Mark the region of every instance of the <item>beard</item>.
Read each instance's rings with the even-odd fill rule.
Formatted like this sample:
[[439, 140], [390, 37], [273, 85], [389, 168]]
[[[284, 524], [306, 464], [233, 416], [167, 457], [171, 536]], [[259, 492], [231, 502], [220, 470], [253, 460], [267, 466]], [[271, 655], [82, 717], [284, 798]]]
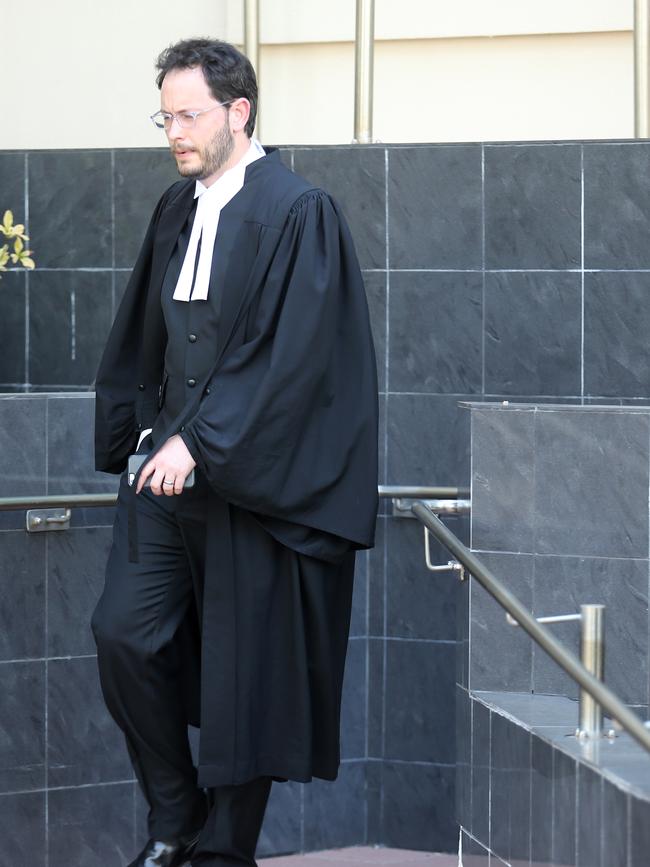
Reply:
[[194, 166], [177, 164], [178, 172], [184, 177], [202, 180], [217, 172], [229, 159], [235, 147], [235, 141], [227, 123], [224, 123], [207, 145], [203, 148], [199, 147], [193, 149], [199, 158], [199, 164]]

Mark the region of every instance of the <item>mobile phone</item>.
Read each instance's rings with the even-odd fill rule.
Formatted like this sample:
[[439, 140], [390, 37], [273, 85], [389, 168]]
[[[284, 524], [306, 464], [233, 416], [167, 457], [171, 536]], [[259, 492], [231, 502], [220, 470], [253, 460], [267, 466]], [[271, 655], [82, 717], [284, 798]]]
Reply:
[[[148, 459], [150, 455], [146, 454], [134, 454], [129, 456], [128, 460], [127, 477], [129, 486], [133, 485], [137, 473], [140, 468]], [[184, 484], [184, 489], [193, 488], [195, 481], [195, 474], [193, 468], [186, 478]], [[145, 482], [145, 487], [150, 487], [151, 479], [150, 475]]]

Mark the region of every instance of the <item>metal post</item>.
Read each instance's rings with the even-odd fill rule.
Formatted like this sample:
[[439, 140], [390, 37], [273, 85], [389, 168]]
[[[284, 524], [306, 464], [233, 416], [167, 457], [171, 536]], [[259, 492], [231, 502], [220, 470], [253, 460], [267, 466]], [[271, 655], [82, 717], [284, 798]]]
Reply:
[[357, 0], [356, 7], [355, 73], [354, 137], [356, 143], [372, 143], [373, 127], [373, 78], [374, 56], [374, 0]]
[[244, 52], [251, 62], [255, 70], [258, 84], [258, 105], [255, 136], [259, 139], [261, 138], [260, 127], [259, 90], [260, 90], [259, 43], [259, 0], [244, 0]]
[[[604, 673], [604, 633], [605, 605], [586, 604], [581, 606], [581, 660], [586, 669], [602, 682]], [[602, 735], [603, 721], [603, 713], [600, 705], [585, 689], [581, 689], [580, 696], [579, 724], [578, 735], [583, 737], [598, 738]]]
[[635, 138], [650, 138], [650, 0], [634, 0], [634, 67], [635, 109]]

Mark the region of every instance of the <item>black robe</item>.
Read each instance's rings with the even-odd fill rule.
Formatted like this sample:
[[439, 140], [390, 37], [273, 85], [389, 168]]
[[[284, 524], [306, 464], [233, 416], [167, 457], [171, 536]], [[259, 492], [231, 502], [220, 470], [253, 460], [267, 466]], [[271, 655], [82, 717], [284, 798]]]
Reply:
[[[375, 360], [363, 282], [348, 228], [332, 198], [283, 167], [275, 151], [247, 166], [244, 187], [220, 213], [209, 291], [219, 293], [219, 323], [214, 350], [215, 363], [158, 443], [179, 432], [211, 487], [202, 614], [200, 785], [236, 784], [261, 774], [306, 781], [313, 775], [333, 779], [337, 774], [340, 699], [350, 612], [354, 550], [372, 546], [377, 507], [377, 388]], [[158, 412], [167, 336], [160, 301], [162, 280], [179, 233], [193, 205], [194, 181], [180, 181], [165, 192], [156, 208], [106, 346], [96, 380], [96, 469], [121, 473], [142, 429], [152, 427]]]

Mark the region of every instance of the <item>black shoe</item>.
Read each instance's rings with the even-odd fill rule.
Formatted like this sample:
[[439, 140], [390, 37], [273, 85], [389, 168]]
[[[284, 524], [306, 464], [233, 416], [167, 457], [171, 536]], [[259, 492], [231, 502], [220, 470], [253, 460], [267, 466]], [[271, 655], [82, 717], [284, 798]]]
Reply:
[[134, 861], [130, 863], [127, 867], [182, 867], [188, 863], [200, 835], [196, 834], [191, 840], [181, 840], [173, 842], [167, 842], [150, 839], [144, 848]]

